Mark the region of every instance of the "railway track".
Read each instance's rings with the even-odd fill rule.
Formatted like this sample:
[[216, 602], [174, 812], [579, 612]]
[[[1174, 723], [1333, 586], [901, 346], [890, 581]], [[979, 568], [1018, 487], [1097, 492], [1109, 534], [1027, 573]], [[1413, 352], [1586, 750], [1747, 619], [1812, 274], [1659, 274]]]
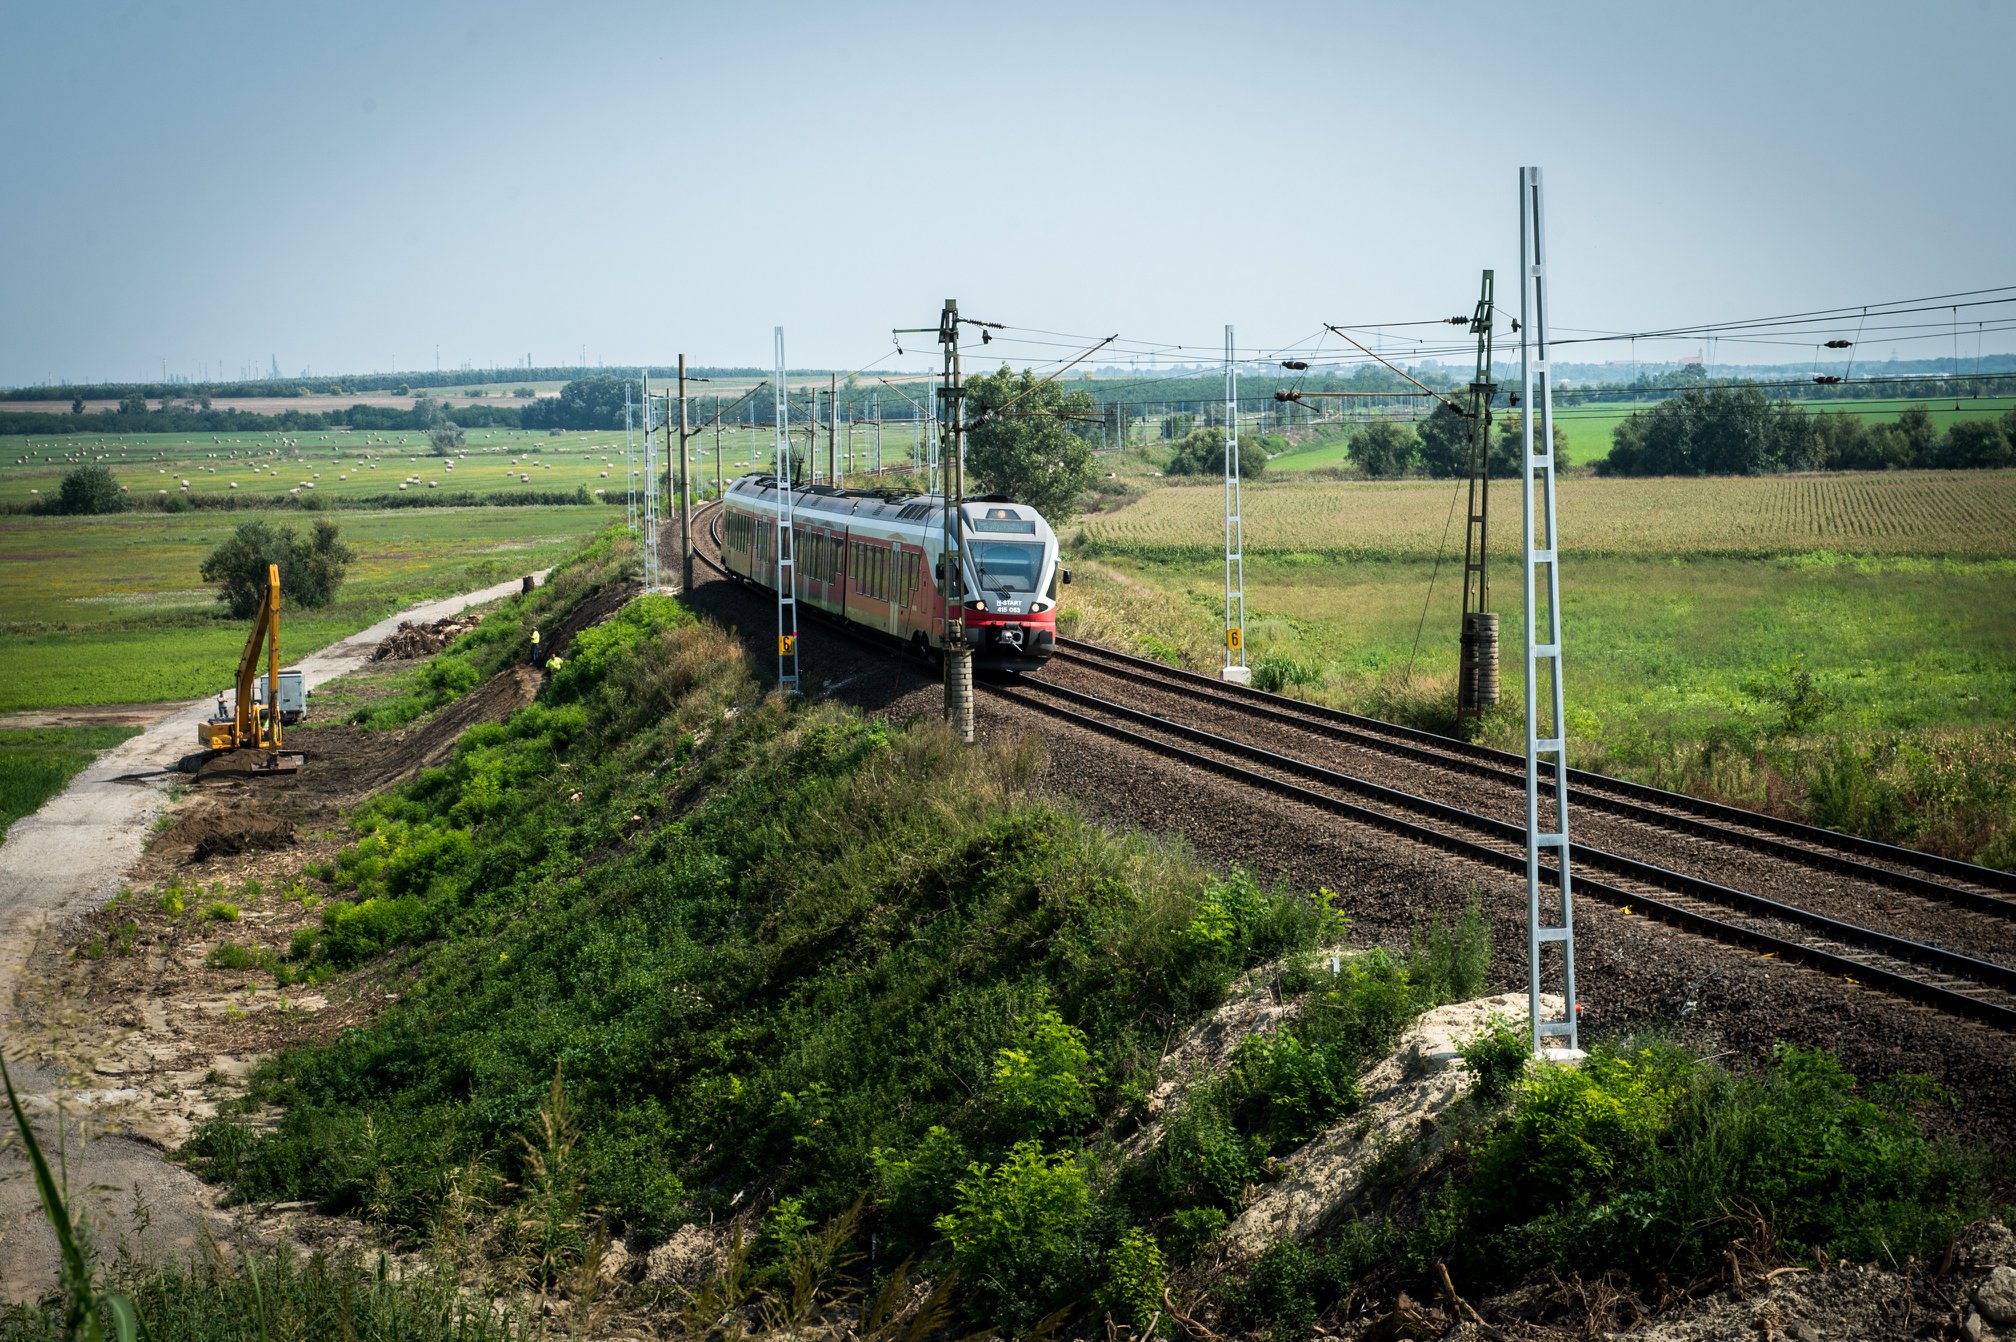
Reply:
[[[1722, 884], [1576, 843], [1571, 848], [1577, 892], [1619, 908], [1915, 998], [1938, 1008], [2016, 1030], [2016, 969], [1836, 919]], [[1524, 873], [1524, 831], [1520, 826], [1368, 781], [1075, 690], [1032, 680], [988, 689], [1008, 702], [1167, 758], [1512, 872]]]
[[[1945, 1012], [2016, 1032], [2016, 967], [1891, 933], [1602, 848], [1576, 842], [1571, 849], [1577, 893], [1626, 912], [1910, 998]], [[980, 686], [999, 700], [1141, 750], [1503, 870], [1524, 873], [1524, 827], [1040, 678]], [[1884, 882], [1921, 898], [1946, 899], [1981, 916], [2016, 920], [2016, 902], [2000, 896], [1995, 878], [2006, 875], [1570, 769], [1571, 802], [1670, 826], [1682, 832]], [[1059, 660], [1226, 705], [1261, 723], [1327, 735], [1423, 764], [1523, 784], [1523, 760], [1485, 748], [1232, 685], [1078, 640], [1060, 640]], [[1937, 879], [1947, 866], [1989, 878], [1960, 886]], [[727, 577], [726, 569], [701, 549], [702, 562]], [[865, 642], [868, 638], [840, 625], [825, 625]], [[1882, 863], [1862, 859], [1869, 850], [1881, 851]], [[1742, 819], [1725, 825], [1722, 812]]]
[[[2016, 875], [1573, 768], [1568, 770], [1571, 804], [1823, 869], [2001, 919], [2016, 921]], [[1081, 640], [1059, 639], [1059, 661], [1136, 682], [1148, 681], [1163, 689], [1263, 721], [1321, 735], [1400, 758], [1509, 785], [1525, 786], [1522, 756], [1236, 685]], [[1543, 766], [1543, 793], [1551, 793], [1551, 766]]]

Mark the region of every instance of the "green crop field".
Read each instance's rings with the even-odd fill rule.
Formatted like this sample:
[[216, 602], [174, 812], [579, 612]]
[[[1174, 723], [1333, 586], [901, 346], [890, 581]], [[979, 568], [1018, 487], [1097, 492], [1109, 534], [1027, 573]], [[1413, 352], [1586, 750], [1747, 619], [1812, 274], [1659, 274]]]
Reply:
[[[238, 510], [173, 514], [137, 513], [99, 517], [9, 517], [0, 526], [0, 710], [189, 699], [213, 692], [228, 681], [247, 632], [245, 623], [228, 617], [199, 579], [200, 562], [240, 524], [257, 516], [306, 532], [316, 515], [285, 511]], [[514, 507], [326, 512], [359, 555], [334, 605], [315, 611], [283, 610], [282, 655], [290, 660], [335, 641], [419, 600], [467, 591], [550, 565], [612, 519], [603, 507]]]
[[[1860, 554], [2016, 557], [2016, 470], [1674, 479], [1563, 479], [1558, 486], [1562, 548], [1567, 555], [1773, 555], [1835, 550]], [[1462, 542], [1462, 481], [1263, 481], [1249, 482], [1244, 492], [1244, 536], [1248, 553], [1373, 557], [1432, 556]], [[1223, 504], [1219, 487], [1212, 483], [1157, 488], [1127, 507], [1085, 518], [1078, 526], [1089, 551], [1152, 559], [1201, 558], [1220, 553]], [[1502, 544], [1516, 544], [1520, 495], [1516, 481], [1493, 481], [1491, 496]]]
[[[1556, 398], [1555, 421], [1565, 436], [1570, 465], [1583, 468], [1608, 457], [1614, 428], [1631, 414], [1648, 409], [1652, 401], [1607, 400], [1576, 403], [1564, 395]], [[1957, 420], [1999, 418], [2016, 404], [2016, 397], [1982, 397], [1939, 402], [1921, 400], [1819, 400], [1797, 401], [1811, 413], [1851, 413], [1872, 424], [1894, 421], [1911, 404], [1925, 404], [1941, 431]], [[1304, 472], [1326, 468], [1348, 467], [1351, 463], [1343, 439], [1319, 442], [1269, 460], [1268, 472]]]
[[[161, 502], [175, 496], [217, 496], [343, 499], [435, 491], [503, 496], [516, 491], [586, 491], [620, 507], [625, 497], [625, 436], [622, 430], [569, 432], [490, 429], [467, 431], [464, 452], [449, 458], [432, 455], [424, 432], [340, 430], [224, 435], [80, 435], [50, 438], [0, 437], [0, 506], [23, 506], [53, 495], [66, 472], [81, 464], [104, 464], [138, 503]], [[768, 464], [774, 451], [774, 431], [745, 425], [721, 428], [720, 455], [724, 478]], [[709, 428], [692, 437], [696, 493], [711, 494], [715, 467], [715, 433]], [[888, 467], [906, 465], [912, 458], [914, 432], [910, 424], [888, 424], [883, 430], [883, 460]], [[859, 425], [853, 435], [853, 461], [863, 470], [871, 464], [872, 435]], [[802, 450], [804, 435], [796, 433], [793, 450]], [[844, 425], [839, 450], [846, 452]]]
[[[1559, 489], [1567, 694], [1573, 762], [2003, 865], [2016, 865], [2016, 471], [1692, 480], [1563, 480]], [[1464, 524], [1452, 482], [1360, 483], [1304, 480], [1249, 486], [1245, 507], [1248, 662], [1292, 694], [1443, 730], [1452, 729]], [[1114, 513], [1095, 515], [1066, 530], [1080, 563], [1065, 618], [1084, 636], [1138, 646], [1165, 659], [1209, 668], [1222, 662], [1222, 498], [1214, 487], [1162, 487]], [[1517, 489], [1496, 487], [1492, 606], [1501, 614], [1505, 707], [1483, 724], [1484, 740], [1519, 748], [1521, 601]]]

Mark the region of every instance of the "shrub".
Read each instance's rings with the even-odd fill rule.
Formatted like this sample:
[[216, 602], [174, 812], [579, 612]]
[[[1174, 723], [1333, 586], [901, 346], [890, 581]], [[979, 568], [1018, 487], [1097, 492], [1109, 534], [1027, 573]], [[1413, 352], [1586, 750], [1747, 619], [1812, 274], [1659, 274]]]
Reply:
[[1261, 659], [1253, 668], [1253, 683], [1256, 688], [1272, 693], [1286, 693], [1290, 688], [1320, 683], [1323, 675], [1321, 668], [1314, 664], [1282, 655], [1270, 655]]
[[1461, 915], [1452, 925], [1445, 926], [1438, 915], [1432, 917], [1425, 928], [1418, 926], [1411, 933], [1405, 972], [1422, 1010], [1453, 1002], [1469, 1001], [1481, 994], [1486, 986], [1491, 952], [1489, 926], [1482, 909], [1481, 897], [1473, 891]]
[[1529, 1041], [1524, 1032], [1511, 1021], [1494, 1016], [1478, 1034], [1460, 1044], [1459, 1052], [1473, 1078], [1472, 1093], [1480, 1103], [1490, 1107], [1500, 1103], [1523, 1076], [1532, 1057]]
[[1105, 1281], [1097, 1295], [1097, 1303], [1107, 1314], [1127, 1323], [1138, 1336], [1152, 1336], [1162, 1331], [1160, 1325], [1151, 1326], [1162, 1309], [1166, 1278], [1166, 1263], [1159, 1245], [1148, 1231], [1135, 1227], [1127, 1229], [1107, 1256]]
[[1070, 1152], [1045, 1153], [1038, 1142], [1019, 1142], [997, 1166], [975, 1164], [958, 1184], [956, 1208], [939, 1218], [938, 1227], [950, 1245], [953, 1261], [966, 1287], [990, 1322], [1005, 1329], [1024, 1332], [1055, 1305], [1074, 1299], [1085, 1283], [1091, 1196], [1084, 1176]]
[[314, 523], [312, 540], [302, 540], [291, 527], [257, 520], [239, 524], [231, 538], [213, 550], [200, 566], [201, 580], [217, 584], [217, 597], [236, 618], [248, 618], [259, 608], [271, 564], [280, 566], [282, 600], [313, 609], [331, 604], [355, 554], [341, 539], [338, 525], [323, 518]]
[[1470, 1272], [1502, 1282], [1540, 1264], [1594, 1272], [1621, 1264], [1687, 1276], [1710, 1270], [1738, 1236], [1767, 1254], [1773, 1242], [1794, 1259], [1814, 1253], [1901, 1264], [1909, 1256], [1927, 1257], [1988, 1204], [1982, 1164], [1923, 1136], [1911, 1106], [1939, 1098], [1929, 1082], [1904, 1078], [1859, 1093], [1855, 1082], [1830, 1055], [1780, 1045], [1766, 1069], [1752, 1076], [1726, 1073], [1667, 1045], [1630, 1049], [1598, 1046], [1581, 1067], [1537, 1069], [1515, 1087], [1513, 1112], [1479, 1155], [1476, 1177], [1456, 1195], [1445, 1246], [1468, 1260]]
[[130, 504], [127, 494], [122, 490], [110, 469], [101, 464], [78, 466], [65, 474], [56, 493], [44, 503], [44, 512], [63, 515], [84, 515], [118, 513], [127, 510]]
[[1065, 1023], [1055, 1011], [1047, 1008], [1023, 1024], [1015, 1045], [996, 1052], [992, 1081], [993, 1095], [1012, 1131], [1019, 1136], [1040, 1136], [1081, 1125], [1095, 1115], [1094, 1093], [1103, 1080], [1096, 1055], [1086, 1045], [1085, 1033]]

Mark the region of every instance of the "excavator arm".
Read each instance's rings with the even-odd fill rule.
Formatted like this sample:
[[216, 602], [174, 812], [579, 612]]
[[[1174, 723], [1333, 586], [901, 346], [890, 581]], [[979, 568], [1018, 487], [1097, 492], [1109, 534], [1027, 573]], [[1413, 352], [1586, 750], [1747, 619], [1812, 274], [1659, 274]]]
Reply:
[[[240, 748], [279, 749], [282, 731], [278, 710], [280, 580], [277, 564], [270, 564], [267, 578], [253, 626], [239, 662], [235, 683], [233, 713], [230, 718], [209, 720], [199, 725], [199, 743], [210, 750], [228, 750]], [[266, 703], [263, 716], [252, 700], [262, 645], [267, 653], [268, 665]]]

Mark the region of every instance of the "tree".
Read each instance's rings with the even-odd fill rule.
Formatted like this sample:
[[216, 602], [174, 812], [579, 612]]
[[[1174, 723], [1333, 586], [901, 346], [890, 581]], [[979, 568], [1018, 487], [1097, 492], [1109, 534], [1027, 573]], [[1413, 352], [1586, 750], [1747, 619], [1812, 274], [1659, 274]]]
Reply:
[[71, 404], [71, 413], [74, 415], [80, 415], [84, 413], [85, 407], [83, 396], [75, 396]]
[[[1494, 478], [1515, 478], [1520, 472], [1520, 455], [1523, 450], [1523, 414], [1518, 411], [1510, 411], [1498, 418], [1498, 432], [1488, 455], [1487, 471]], [[1557, 470], [1571, 465], [1565, 429], [1557, 422], [1553, 425], [1554, 454]]]
[[1404, 475], [1414, 458], [1418, 443], [1412, 428], [1382, 420], [1363, 426], [1352, 436], [1347, 450], [1351, 459], [1369, 477], [1377, 479]]
[[136, 391], [121, 398], [118, 404], [118, 413], [122, 415], [143, 415], [147, 413], [147, 403], [144, 395]]
[[1939, 435], [1928, 408], [1922, 404], [1909, 405], [1899, 416], [1895, 424], [1909, 450], [1906, 466], [1925, 466], [1934, 463], [1939, 451]]
[[1039, 381], [1028, 368], [1017, 374], [1005, 365], [995, 374], [974, 377], [965, 383], [968, 421], [967, 464], [976, 492], [998, 493], [1037, 509], [1055, 527], [1068, 517], [1078, 496], [1090, 487], [1095, 477], [1091, 441], [1071, 429], [1065, 415], [1093, 415], [1092, 397], [1083, 389], [1066, 393], [1057, 383]]
[[[1179, 443], [1166, 471], [1173, 475], [1208, 475], [1222, 478], [1225, 464], [1224, 430], [1220, 426], [1194, 429]], [[1238, 446], [1238, 473], [1243, 480], [1257, 477], [1265, 470], [1267, 451], [1251, 437], [1242, 438]]]
[[570, 380], [555, 398], [536, 401], [522, 410], [522, 423], [527, 428], [610, 429], [623, 427], [626, 396], [634, 384], [628, 379], [614, 375]]
[[1990, 420], [1959, 421], [1951, 425], [1938, 451], [1936, 462], [1943, 469], [1973, 469], [1999, 467], [2011, 464], [2012, 445], [1997, 422]]
[[204, 581], [217, 584], [217, 598], [238, 618], [247, 618], [257, 610], [264, 592], [268, 565], [279, 564], [283, 601], [310, 608], [331, 605], [349, 564], [356, 558], [353, 549], [341, 541], [337, 524], [320, 518], [315, 523], [312, 541], [304, 540], [291, 528], [257, 520], [244, 523], [205, 559], [199, 572]]
[[452, 422], [445, 422], [432, 428], [428, 432], [433, 454], [446, 458], [462, 448], [465, 442], [464, 430]]
[[1423, 469], [1433, 478], [1449, 478], [1469, 475], [1470, 464], [1472, 420], [1445, 402], [1438, 401], [1430, 415], [1415, 426], [1419, 440], [1418, 458]]
[[101, 464], [76, 467], [64, 476], [55, 495], [45, 507], [45, 511], [65, 515], [82, 515], [124, 512], [130, 503], [110, 470]]

